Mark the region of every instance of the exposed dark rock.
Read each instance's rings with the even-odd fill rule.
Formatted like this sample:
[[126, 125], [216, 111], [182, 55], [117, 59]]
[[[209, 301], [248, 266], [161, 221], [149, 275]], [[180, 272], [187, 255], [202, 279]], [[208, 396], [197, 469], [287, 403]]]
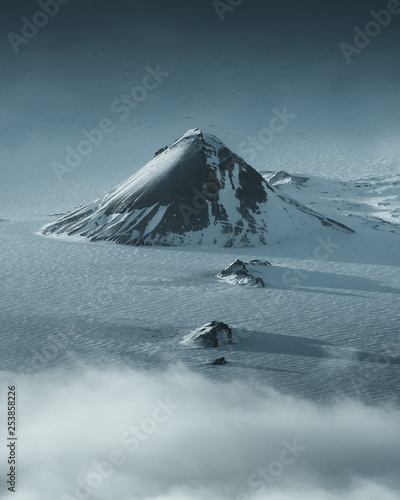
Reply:
[[271, 264], [267, 261], [263, 261], [258, 259], [254, 259], [249, 261], [245, 264], [259, 265], [264, 266], [271, 266]]
[[222, 270], [219, 274], [219, 276], [231, 276], [235, 274], [236, 275], [247, 275], [248, 273], [247, 269], [244, 263], [244, 262], [239, 259], [236, 259], [235, 261]]
[[206, 324], [188, 335], [183, 341], [183, 343], [194, 344], [203, 347], [218, 347], [221, 343], [230, 344], [234, 343], [231, 328], [226, 323], [215, 321]]
[[262, 266], [270, 266], [271, 264], [267, 261], [263, 261], [256, 259], [246, 262], [237, 259], [221, 271], [217, 276], [222, 279], [224, 279], [230, 283], [245, 285], [251, 285], [261, 287], [265, 287], [266, 283], [260, 276], [256, 276], [258, 273], [257, 267]]
[[167, 149], [168, 149], [168, 146], [165, 146], [161, 148], [155, 152], [154, 157], [155, 157]]
[[258, 277], [256, 278], [255, 279], [255, 284], [261, 286], [261, 287], [265, 287], [265, 284], [263, 280], [261, 279], [263, 278]]
[[212, 362], [214, 363], [211, 364], [216, 365], [225, 365], [227, 363], [225, 359], [225, 357], [221, 357], [223, 358], [219, 358]]

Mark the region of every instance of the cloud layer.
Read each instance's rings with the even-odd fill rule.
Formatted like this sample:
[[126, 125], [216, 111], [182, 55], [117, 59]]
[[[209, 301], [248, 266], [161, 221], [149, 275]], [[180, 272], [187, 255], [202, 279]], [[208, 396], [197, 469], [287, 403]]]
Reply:
[[[160, 373], [115, 369], [101, 370], [86, 368], [78, 372], [54, 372], [17, 380], [15, 376], [3, 372], [1, 376], [3, 389], [12, 381], [18, 384], [19, 399], [18, 500], [124, 499], [178, 500], [205, 499], [260, 500], [332, 499], [360, 500], [372, 499], [395, 500], [400, 489], [398, 439], [400, 432], [399, 410], [395, 409], [367, 407], [351, 400], [332, 407], [319, 407], [307, 401], [281, 395], [266, 387], [235, 382], [220, 384], [179, 367]], [[5, 477], [5, 461], [2, 460], [1, 477]]]

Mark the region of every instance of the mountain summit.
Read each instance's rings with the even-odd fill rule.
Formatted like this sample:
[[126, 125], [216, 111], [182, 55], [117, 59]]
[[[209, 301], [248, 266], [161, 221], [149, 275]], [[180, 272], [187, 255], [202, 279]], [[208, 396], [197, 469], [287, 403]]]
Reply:
[[241, 247], [272, 243], [304, 234], [308, 235], [328, 230], [352, 231], [345, 226], [323, 216], [277, 191], [254, 169], [230, 150], [215, 136], [194, 129], [189, 131], [170, 146], [159, 150], [151, 161], [132, 177], [102, 197], [43, 228], [43, 234], [63, 234], [84, 236], [93, 241], [104, 240], [133, 245], [168, 245], [213, 244], [226, 247], [237, 246]]

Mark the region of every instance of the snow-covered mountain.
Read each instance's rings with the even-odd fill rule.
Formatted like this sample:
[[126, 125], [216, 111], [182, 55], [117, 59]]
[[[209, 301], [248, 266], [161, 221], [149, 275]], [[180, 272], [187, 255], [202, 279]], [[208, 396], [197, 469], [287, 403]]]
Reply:
[[309, 204], [316, 210], [320, 211], [330, 217], [351, 217], [351, 225], [357, 232], [360, 225], [367, 225], [375, 229], [397, 231], [400, 226], [400, 174], [395, 173], [348, 181], [328, 179], [312, 176], [294, 175], [285, 171], [275, 172], [260, 172], [271, 186], [278, 191], [295, 198], [301, 202]]
[[50, 224], [43, 229], [44, 234], [52, 233], [85, 236], [92, 240], [109, 240], [124, 244], [137, 245], [168, 245], [213, 244], [226, 247], [253, 247], [262, 244], [274, 243], [301, 235], [307, 235], [332, 230], [353, 231], [347, 227], [314, 211], [274, 188], [254, 169], [230, 150], [215, 136], [203, 133], [197, 129], [192, 129], [171, 145], [158, 151], [153, 159], [137, 173], [106, 195]]

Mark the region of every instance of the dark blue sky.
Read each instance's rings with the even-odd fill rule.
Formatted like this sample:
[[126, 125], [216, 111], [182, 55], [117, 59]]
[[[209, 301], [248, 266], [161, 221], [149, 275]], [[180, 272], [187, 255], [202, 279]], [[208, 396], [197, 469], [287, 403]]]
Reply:
[[[367, 0], [358, 2], [338, 1], [292, 2], [248, 0], [225, 12], [222, 22], [211, 1], [121, 1], [71, 0], [26, 43], [19, 45], [16, 55], [8, 38], [9, 33], [21, 34], [23, 16], [31, 21], [41, 8], [36, 1], [3, 0], [2, 4], [0, 53], [2, 63], [1, 124], [2, 168], [18, 181], [21, 175], [41, 182], [48, 175], [53, 182], [52, 161], [62, 161], [67, 146], [79, 142], [83, 129], [90, 129], [109, 116], [111, 103], [142, 81], [146, 66], [159, 66], [170, 75], [125, 122], [117, 122], [116, 131], [83, 164], [74, 177], [93, 176], [93, 168], [111, 184], [141, 167], [158, 148], [175, 140], [189, 128], [199, 127], [216, 134], [234, 150], [268, 123], [273, 109], [286, 107], [298, 117], [254, 162], [255, 168], [286, 169], [294, 171], [315, 170], [323, 161], [333, 162], [353, 156], [345, 173], [341, 163], [337, 168], [347, 176], [352, 176], [356, 156], [371, 146], [367, 156], [400, 155], [400, 150], [393, 152], [400, 128], [400, 63], [398, 55], [400, 36], [400, 14], [392, 16], [391, 22], [363, 49], [352, 55], [349, 65], [340, 47], [341, 42], [353, 43], [355, 25], [362, 29], [374, 19], [369, 11], [387, 9], [389, 2]], [[318, 153], [303, 146], [318, 140]], [[320, 152], [330, 148], [332, 152], [326, 159]], [[367, 160], [361, 158], [360, 169], [365, 167]]]

